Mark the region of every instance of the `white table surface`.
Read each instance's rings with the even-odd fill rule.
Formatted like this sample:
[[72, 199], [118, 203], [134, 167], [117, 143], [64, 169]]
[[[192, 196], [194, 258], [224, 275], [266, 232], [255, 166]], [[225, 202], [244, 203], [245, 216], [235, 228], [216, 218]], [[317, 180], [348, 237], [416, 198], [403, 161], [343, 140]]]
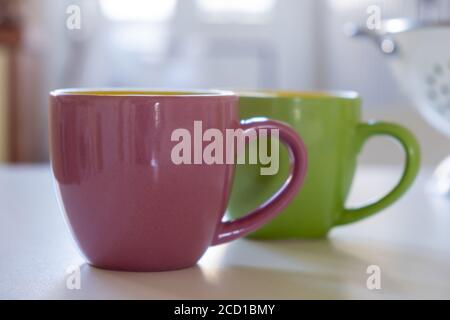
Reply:
[[[159, 273], [125, 273], [99, 270], [84, 264], [70, 236], [56, 202], [49, 168], [45, 166], [0, 167], [0, 298], [8, 299], [233, 299], [343, 299], [450, 298], [450, 201], [427, 195], [424, 190], [432, 170], [425, 169], [411, 191], [399, 202], [379, 215], [360, 223], [334, 230], [328, 239], [317, 241], [287, 241], [259, 242], [243, 240], [210, 249], [195, 268], [175, 272]], [[394, 184], [399, 175], [399, 169], [391, 167], [365, 167], [359, 170], [352, 195], [353, 203], [381, 194]], [[367, 289], [367, 267], [377, 264], [381, 269], [381, 290], [371, 291]], [[67, 268], [74, 265], [81, 267], [81, 290], [70, 290], [66, 288]]]

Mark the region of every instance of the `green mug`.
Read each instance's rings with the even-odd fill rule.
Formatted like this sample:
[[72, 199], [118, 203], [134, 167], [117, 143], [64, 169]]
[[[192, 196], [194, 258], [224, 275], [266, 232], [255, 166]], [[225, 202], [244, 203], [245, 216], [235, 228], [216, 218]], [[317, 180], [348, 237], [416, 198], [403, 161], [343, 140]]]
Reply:
[[[305, 142], [308, 150], [309, 167], [304, 187], [293, 202], [273, 221], [255, 233], [250, 237], [261, 239], [311, 238], [323, 238], [334, 227], [353, 223], [378, 213], [398, 200], [414, 182], [420, 167], [420, 148], [416, 139], [410, 131], [398, 125], [381, 122], [361, 123], [361, 100], [357, 93], [351, 92], [329, 93], [267, 92], [240, 94], [240, 117], [244, 119], [258, 117], [265, 117], [285, 122], [296, 129]], [[355, 174], [358, 154], [367, 140], [373, 136], [390, 136], [399, 141], [407, 155], [403, 175], [400, 182], [389, 194], [378, 201], [356, 209], [349, 209], [344, 206]], [[289, 175], [289, 158], [286, 149], [280, 149], [278, 173], [272, 176], [265, 176], [260, 174], [261, 165], [238, 165], [228, 213], [233, 218], [238, 218], [264, 203], [283, 183]]]

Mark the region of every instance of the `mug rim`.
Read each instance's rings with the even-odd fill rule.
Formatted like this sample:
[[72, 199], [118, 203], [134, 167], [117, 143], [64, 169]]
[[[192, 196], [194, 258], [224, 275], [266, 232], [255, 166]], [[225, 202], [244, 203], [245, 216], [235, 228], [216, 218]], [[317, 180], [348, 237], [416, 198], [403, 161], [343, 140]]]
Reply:
[[361, 98], [360, 94], [355, 91], [337, 90], [298, 91], [292, 90], [267, 90], [261, 90], [239, 91], [235, 91], [239, 98], [266, 99], [285, 99], [289, 100], [298, 99], [304, 100], [323, 99], [337, 99], [354, 101], [362, 99]]
[[165, 97], [169, 98], [202, 98], [225, 97], [236, 97], [235, 93], [231, 91], [214, 89], [183, 89], [153, 88], [129, 88], [125, 87], [123, 88], [76, 88], [58, 89], [50, 91], [50, 96], [55, 97], [65, 96], [86, 97], [156, 97], [161, 98]]

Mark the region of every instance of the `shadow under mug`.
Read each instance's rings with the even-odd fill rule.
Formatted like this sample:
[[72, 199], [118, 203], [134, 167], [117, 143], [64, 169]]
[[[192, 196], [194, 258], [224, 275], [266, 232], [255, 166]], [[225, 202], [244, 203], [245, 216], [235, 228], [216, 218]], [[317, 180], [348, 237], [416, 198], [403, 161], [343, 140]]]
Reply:
[[[240, 118], [266, 117], [284, 122], [292, 126], [302, 137], [308, 149], [309, 165], [305, 184], [296, 199], [273, 221], [251, 235], [253, 238], [268, 239], [303, 238], [323, 238], [334, 227], [359, 221], [383, 210], [399, 199], [408, 189], [416, 178], [420, 165], [420, 149], [417, 141], [410, 131], [398, 125], [381, 122], [361, 123], [361, 101], [358, 94], [351, 92], [329, 93], [271, 92], [258, 92], [254, 93], [242, 93], [240, 100]], [[402, 179], [390, 193], [377, 202], [370, 203], [362, 208], [351, 209], [344, 207], [352, 183], [356, 168], [357, 156], [365, 142], [373, 136], [389, 136], [400, 142], [406, 154], [406, 159]], [[243, 213], [256, 207], [271, 195], [288, 175], [287, 154], [283, 149], [280, 153], [280, 170], [276, 176], [262, 176], [258, 174], [259, 165], [247, 165], [238, 167], [228, 210], [230, 217], [239, 218]]]
[[[298, 192], [303, 182], [306, 171], [306, 152], [302, 140], [293, 129], [277, 121], [251, 119], [244, 122], [239, 122], [236, 95], [227, 92], [164, 92], [59, 90], [51, 93], [50, 120], [51, 160], [61, 206], [76, 241], [87, 261], [94, 266], [107, 269], [131, 271], [164, 271], [190, 267], [196, 264], [209, 246], [221, 244], [236, 239], [254, 231], [280, 213]], [[217, 129], [224, 135], [227, 129], [239, 129], [256, 131], [278, 129], [280, 137], [289, 150], [290, 163], [288, 177], [281, 189], [271, 200], [244, 217], [231, 222], [221, 222], [227, 207], [236, 165], [226, 164], [175, 164], [170, 156], [176, 143], [171, 140], [174, 130], [185, 129], [194, 137], [195, 121], [201, 121], [204, 129]]]

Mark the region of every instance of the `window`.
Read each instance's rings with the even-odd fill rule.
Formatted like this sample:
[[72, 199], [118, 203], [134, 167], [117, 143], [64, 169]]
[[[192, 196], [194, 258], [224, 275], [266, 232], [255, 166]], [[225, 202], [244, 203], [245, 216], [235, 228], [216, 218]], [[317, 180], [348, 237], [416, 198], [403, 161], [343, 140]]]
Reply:
[[176, 10], [177, 0], [126, 0], [128, 1], [120, 0], [100, 0], [100, 3], [103, 14], [108, 18], [112, 20], [121, 21], [146, 22], [165, 22], [172, 18]]
[[263, 22], [269, 18], [278, 0], [196, 0], [199, 9], [203, 17], [212, 22], [223, 22], [228, 23], [232, 22], [243, 23]]

